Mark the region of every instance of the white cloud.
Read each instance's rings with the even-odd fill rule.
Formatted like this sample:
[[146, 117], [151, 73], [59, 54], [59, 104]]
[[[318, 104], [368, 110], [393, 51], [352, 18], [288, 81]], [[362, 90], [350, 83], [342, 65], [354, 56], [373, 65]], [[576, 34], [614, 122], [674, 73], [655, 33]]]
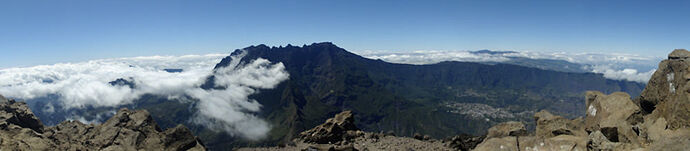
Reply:
[[380, 59], [389, 62], [397, 63], [414, 64], [429, 64], [438, 63], [444, 61], [455, 61], [478, 62], [500, 62], [510, 60], [507, 57], [498, 55], [480, 54], [474, 54], [469, 51], [428, 51], [423, 51], [402, 52], [380, 51], [370, 51], [358, 52], [358, 54], [368, 58], [375, 59]]
[[197, 98], [202, 98], [198, 105], [199, 110], [198, 117], [193, 120], [194, 123], [205, 125], [217, 130], [224, 130], [233, 134], [240, 134], [242, 137], [255, 140], [265, 137], [270, 128], [267, 122], [247, 112], [258, 112], [262, 106], [256, 101], [248, 98], [249, 95], [256, 93], [256, 89], [269, 89], [273, 88], [281, 82], [288, 79], [289, 76], [282, 63], [273, 64], [265, 59], [257, 59], [245, 64], [239, 64], [244, 53], [238, 55], [232, 56], [232, 60], [228, 66], [222, 68], [218, 68], [214, 73], [214, 77], [215, 85], [226, 88], [221, 90], [213, 89], [209, 90], [195, 89], [191, 89], [186, 92], [191, 96]]
[[602, 73], [606, 78], [613, 79], [622, 79], [631, 81], [646, 82], [648, 81], [656, 70], [654, 69], [650, 70], [646, 72], [638, 72], [638, 70], [634, 69], [627, 68], [618, 70], [615, 69], [605, 65], [600, 65], [596, 66], [592, 66], [592, 72], [597, 73]]
[[[186, 96], [198, 99], [197, 108], [197, 115], [191, 121], [235, 135], [250, 139], [261, 139], [270, 128], [268, 123], [252, 114], [260, 111], [261, 104], [254, 100], [250, 100], [248, 96], [257, 92], [257, 89], [270, 89], [289, 77], [282, 63], [271, 64], [268, 60], [260, 59], [242, 65], [236, 63], [226, 68], [220, 68], [214, 71], [214, 67], [226, 54], [210, 54], [208, 55], [159, 56], [107, 59], [73, 63], [64, 63], [23, 68], [14, 68], [0, 69], [0, 94], [7, 97], [26, 100], [56, 95], [60, 104], [64, 109], [77, 108], [82, 108], [86, 106], [101, 107], [110, 107], [129, 104], [134, 100], [145, 94], [153, 94], [175, 98]], [[224, 90], [204, 90], [198, 87], [212, 74], [216, 76], [216, 85], [228, 88]], [[114, 86], [108, 83], [120, 78], [127, 79], [134, 83], [136, 87], [118, 85]], [[83, 117], [76, 115], [70, 119], [88, 122]], [[184, 71], [172, 73], [164, 71], [164, 69], [181, 69]], [[54, 112], [53, 104], [48, 104], [46, 111]], [[239, 61], [242, 56], [233, 56], [233, 62]]]
[[556, 52], [540, 52], [524, 51], [520, 52], [491, 54], [485, 53], [473, 53], [470, 51], [416, 51], [404, 52], [382, 51], [362, 51], [356, 53], [365, 57], [373, 59], [380, 59], [389, 62], [411, 64], [431, 64], [446, 61], [481, 62], [502, 62], [509, 61], [511, 57], [521, 57], [535, 59], [547, 59], [562, 60], [574, 63], [585, 65], [585, 70], [597, 73], [602, 73], [607, 78], [618, 80], [626, 80], [646, 83], [656, 69], [658, 62], [662, 60], [662, 57], [648, 56], [642, 56], [633, 54], [617, 53], [578, 53]]

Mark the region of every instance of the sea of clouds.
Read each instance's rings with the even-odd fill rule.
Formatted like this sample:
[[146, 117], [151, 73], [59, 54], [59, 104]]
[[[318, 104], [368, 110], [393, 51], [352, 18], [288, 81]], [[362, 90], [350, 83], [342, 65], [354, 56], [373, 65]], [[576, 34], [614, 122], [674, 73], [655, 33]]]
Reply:
[[583, 65], [583, 70], [591, 72], [603, 74], [606, 78], [618, 80], [627, 80], [645, 83], [649, 80], [656, 69], [658, 64], [663, 58], [658, 56], [643, 56], [634, 54], [618, 53], [579, 53], [557, 52], [535, 52], [529, 51], [498, 53], [473, 53], [474, 51], [459, 51], [409, 51], [405, 52], [397, 51], [360, 51], [355, 53], [367, 58], [376, 59], [380, 59], [389, 62], [411, 64], [432, 64], [444, 61], [482, 62], [505, 62], [511, 60], [511, 57], [520, 57], [534, 59], [545, 59], [562, 60]]
[[[262, 119], [254, 115], [261, 110], [262, 105], [247, 97], [261, 89], [268, 89], [272, 88], [289, 77], [282, 63], [272, 63], [264, 59], [257, 59], [245, 64], [238, 63], [243, 54], [232, 56], [234, 63], [224, 68], [219, 68], [214, 70], [214, 66], [228, 54], [209, 54], [208, 55], [156, 56], [108, 59], [104, 59], [72, 63], [63, 63], [20, 68], [12, 68], [0, 69], [0, 94], [10, 98], [26, 100], [51, 96], [57, 96], [59, 104], [67, 109], [73, 108], [96, 107], [112, 107], [129, 104], [143, 95], [148, 94], [167, 96], [171, 98], [190, 97], [195, 99], [197, 111], [194, 118], [189, 120], [194, 122], [216, 130], [224, 131], [230, 134], [253, 140], [264, 138], [271, 126]], [[214, 75], [216, 86], [227, 88], [222, 90], [217, 89], [207, 90], [199, 88], [210, 75]], [[120, 79], [131, 79], [136, 87], [130, 87], [126, 85], [112, 85], [108, 82]], [[167, 72], [163, 69], [182, 69], [182, 72]], [[77, 116], [73, 119], [89, 123], [93, 123]]]

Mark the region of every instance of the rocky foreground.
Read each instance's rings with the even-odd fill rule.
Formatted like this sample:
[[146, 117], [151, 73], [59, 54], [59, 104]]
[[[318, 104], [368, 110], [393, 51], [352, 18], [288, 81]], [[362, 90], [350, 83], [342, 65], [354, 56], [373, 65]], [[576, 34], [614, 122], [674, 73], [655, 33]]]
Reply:
[[181, 125], [164, 131], [159, 128], [147, 111], [143, 110], [131, 111], [133, 110], [122, 109], [115, 115], [104, 123], [99, 125], [89, 124], [84, 124], [78, 121], [65, 121], [53, 127], [45, 127], [37, 117], [32, 112], [24, 102], [17, 102], [0, 96], [0, 150], [119, 150], [206, 150], [203, 145], [192, 133], [189, 129]]
[[340, 150], [344, 151], [361, 150], [444, 150], [517, 151], [524, 150], [535, 151], [539, 150], [544, 151], [560, 150], [571, 151], [598, 150], [690, 150], [690, 82], [690, 52], [683, 49], [678, 49], [669, 54], [668, 59], [662, 61], [639, 98], [632, 100], [628, 93], [618, 92], [607, 95], [596, 91], [590, 91], [586, 93], [586, 114], [584, 118], [569, 119], [554, 115], [544, 110], [534, 114], [537, 130], [533, 133], [528, 133], [523, 122], [507, 122], [498, 124], [489, 129], [486, 136], [473, 136], [463, 135], [441, 140], [437, 140], [418, 135], [413, 138], [403, 137], [397, 137], [392, 134], [373, 133], [360, 131], [354, 124], [354, 120], [351, 112], [345, 111], [328, 120], [323, 124], [301, 133], [292, 143], [275, 147], [261, 148], [242, 148], [238, 150]]
[[355, 126], [352, 111], [345, 111], [329, 119], [324, 123], [312, 129], [303, 132], [291, 143], [274, 147], [260, 148], [240, 148], [239, 151], [250, 151], [254, 150], [265, 151], [289, 150], [326, 151], [345, 151], [368, 150], [457, 150], [467, 144], [471, 144], [465, 146], [474, 146], [480, 142], [484, 138], [471, 136], [459, 136], [445, 140], [438, 140], [432, 139], [428, 136], [417, 135], [413, 138], [405, 137], [397, 137], [391, 133], [384, 134], [380, 133], [363, 132]]

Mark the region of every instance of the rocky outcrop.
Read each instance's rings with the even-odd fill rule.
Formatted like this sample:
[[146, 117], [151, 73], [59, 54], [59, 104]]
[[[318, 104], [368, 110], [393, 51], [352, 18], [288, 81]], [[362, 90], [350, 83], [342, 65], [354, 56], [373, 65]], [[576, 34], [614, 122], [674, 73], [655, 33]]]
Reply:
[[363, 132], [361, 131], [355, 126], [354, 121], [353, 113], [350, 111], [345, 111], [338, 114], [333, 118], [328, 119], [326, 122], [312, 129], [303, 132], [299, 135], [302, 140], [306, 142], [323, 144], [340, 142], [344, 140], [346, 141], [352, 138], [357, 137], [363, 135]]
[[487, 138], [493, 138], [511, 136], [524, 136], [528, 134], [524, 124], [519, 122], [504, 122], [506, 123], [501, 123], [492, 127], [488, 130]]
[[[581, 150], [585, 150], [586, 144], [586, 133], [583, 128], [584, 123], [582, 119], [576, 119], [572, 120], [564, 118], [560, 116], [556, 116], [546, 111], [540, 111], [534, 116], [537, 123], [536, 130], [536, 134], [529, 134], [525, 133], [521, 135], [500, 135], [497, 137], [487, 137], [487, 140], [476, 146], [475, 150], [508, 150], [512, 151], [523, 150], [561, 150], [566, 149]], [[504, 127], [507, 125], [515, 125], [511, 127], [524, 127], [523, 123], [515, 122], [507, 122], [505, 123], [501, 123], [489, 129], [489, 135], [492, 135], [492, 129], [496, 129], [498, 127]]]
[[[536, 126], [536, 133], [528, 136], [496, 135], [492, 138], [486, 140], [477, 146], [476, 150], [687, 150], [690, 146], [690, 96], [690, 52], [683, 49], [676, 49], [669, 55], [667, 60], [662, 61], [640, 97], [633, 102], [627, 93], [617, 92], [607, 95], [600, 92], [591, 91], [586, 93], [586, 114], [584, 118], [568, 119], [553, 115], [547, 111], [542, 111], [535, 114]], [[491, 129], [505, 129], [506, 125], [512, 125], [516, 122], [497, 124], [489, 130], [489, 135], [496, 134]]]
[[416, 138], [404, 137], [399, 137], [390, 133], [386, 134], [382, 133], [363, 132], [356, 127], [354, 117], [352, 111], [344, 111], [329, 119], [324, 123], [304, 132], [300, 133], [299, 137], [293, 140], [289, 143], [273, 147], [245, 148], [239, 148], [236, 150], [245, 151], [275, 151], [292, 150], [315, 151], [346, 151], [369, 150], [435, 150], [444, 151], [461, 150], [465, 151], [475, 147], [478, 143], [482, 141], [484, 137], [478, 137], [466, 135], [458, 136], [440, 141], [433, 139], [428, 136], [417, 134]]
[[22, 128], [27, 128], [32, 130], [36, 132], [43, 133], [43, 125], [39, 119], [35, 117], [32, 111], [28, 107], [25, 103], [21, 102], [16, 102], [13, 100], [8, 100], [3, 97], [1, 98], [4, 100], [0, 106], [0, 128], [6, 128], [12, 125], [18, 126]]
[[446, 140], [444, 140], [449, 147], [459, 150], [464, 151], [468, 151], [473, 149], [487, 137], [485, 136], [474, 136], [463, 134], [451, 137]]
[[193, 135], [189, 129], [181, 125], [162, 131], [146, 110], [139, 110], [135, 111], [126, 109], [122, 109], [115, 115], [104, 123], [99, 125], [86, 124], [76, 121], [65, 121], [53, 127], [45, 127], [31, 111], [24, 102], [18, 102], [6, 99], [0, 103], [0, 148], [10, 150], [205, 150], [203, 144]]

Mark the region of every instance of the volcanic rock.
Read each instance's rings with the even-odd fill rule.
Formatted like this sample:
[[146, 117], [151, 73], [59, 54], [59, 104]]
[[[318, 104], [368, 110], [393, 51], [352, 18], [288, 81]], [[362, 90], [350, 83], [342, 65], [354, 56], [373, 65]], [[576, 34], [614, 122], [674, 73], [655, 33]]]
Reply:
[[536, 122], [536, 136], [540, 138], [544, 138], [545, 139], [555, 137], [561, 135], [568, 135], [580, 137], [586, 137], [587, 135], [583, 128], [584, 122], [581, 118], [573, 119], [574, 120], [567, 119], [561, 116], [556, 116], [545, 110], [535, 113], [534, 117]]
[[673, 52], [668, 55], [668, 59], [671, 60], [684, 59], [688, 59], [686, 58], [690, 57], [690, 52], [686, 51], [688, 50], [682, 49], [675, 49]]
[[350, 111], [344, 111], [327, 120], [324, 124], [319, 125], [312, 129], [300, 133], [300, 137], [292, 140], [292, 145], [282, 145], [271, 147], [256, 147], [238, 148], [235, 150], [244, 151], [275, 151], [292, 150], [315, 151], [345, 151], [368, 150], [432, 150], [436, 151], [469, 150], [481, 142], [484, 136], [475, 138], [471, 136], [460, 138], [455, 138], [451, 141], [436, 141], [432, 139], [427, 135], [418, 134], [416, 138], [404, 137], [400, 137], [393, 135], [381, 133], [364, 132], [360, 130], [355, 126], [353, 113]]
[[8, 125], [15, 125], [24, 128], [28, 128], [39, 133], [43, 133], [43, 126], [42, 122], [38, 119], [28, 107], [25, 102], [17, 102], [13, 100], [9, 100], [5, 99], [7, 101], [0, 102], [0, 127], [4, 128]]
[[358, 129], [354, 123], [354, 119], [352, 111], [344, 111], [329, 119], [324, 123], [316, 127], [306, 131], [300, 133], [300, 137], [303, 141], [307, 142], [323, 144], [327, 144], [339, 142], [345, 140], [352, 135], [345, 135], [348, 134], [359, 135], [364, 133], [357, 133]]
[[195, 136], [186, 127], [179, 125], [177, 127], [162, 131], [157, 125], [147, 111], [143, 110], [131, 111], [133, 110], [122, 109], [115, 115], [104, 123], [99, 125], [86, 124], [76, 121], [65, 121], [53, 127], [44, 127], [24, 102], [16, 102], [13, 100], [0, 102], [0, 148], [10, 150], [205, 150], [205, 148]]
[[449, 147], [450, 147], [463, 151], [468, 151], [473, 149], [487, 137], [485, 136], [474, 136], [463, 134], [462, 135], [458, 135], [450, 138], [446, 141]]
[[600, 131], [610, 142], [618, 142], [629, 143], [634, 146], [638, 146], [644, 143], [643, 138], [639, 137], [639, 128], [637, 133], [633, 125], [629, 119], [633, 118], [636, 114], [641, 112], [640, 108], [632, 102], [628, 94], [620, 92], [613, 93], [609, 95], [605, 95], [600, 92], [590, 91], [586, 93], [586, 104], [587, 108], [585, 122], [585, 129], [590, 132]]
[[526, 132], [520, 135], [496, 135], [496, 129], [505, 129], [505, 127], [509, 127], [520, 128], [521, 126], [524, 131], [524, 124], [517, 122], [509, 122], [498, 124], [488, 130], [489, 135], [486, 140], [478, 145], [474, 150], [585, 150], [587, 139], [586, 140], [587, 135], [583, 128], [584, 123], [581, 118], [572, 120], [564, 118], [560, 116], [556, 116], [547, 111], [543, 110], [534, 115], [537, 124], [535, 136], [528, 136]]
[[512, 121], [510, 122], [506, 122], [498, 124], [492, 127], [488, 130], [487, 138], [492, 138], [510, 136], [524, 136], [528, 134], [524, 124], [520, 122], [516, 122]]
[[482, 143], [476, 146], [475, 150], [484, 151], [496, 150], [509, 151], [518, 151], [518, 142], [517, 137], [513, 136], [506, 136], [508, 137], [494, 138], [489, 138], [485, 139]]

